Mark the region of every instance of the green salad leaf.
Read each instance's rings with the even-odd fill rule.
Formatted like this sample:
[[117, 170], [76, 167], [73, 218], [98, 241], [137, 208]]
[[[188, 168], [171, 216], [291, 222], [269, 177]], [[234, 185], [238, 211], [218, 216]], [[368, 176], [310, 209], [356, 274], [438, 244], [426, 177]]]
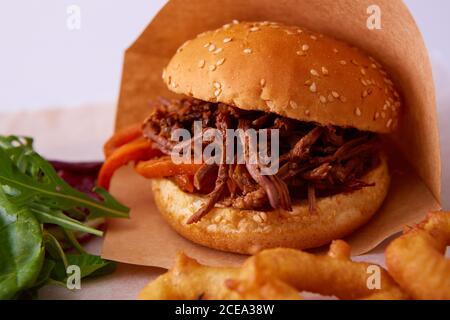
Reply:
[[[102, 236], [102, 232], [89, 226], [89, 221], [103, 217], [120, 218], [128, 217], [129, 209], [118, 202], [104, 189], [94, 189], [93, 191], [99, 200], [93, 198], [73, 188], [60, 177], [51, 164], [33, 150], [33, 142], [32, 138], [13, 136], [0, 136], [0, 299], [7, 299], [24, 297], [36, 297], [38, 288], [48, 283], [64, 284], [67, 266], [73, 264], [80, 266], [82, 278], [105, 274], [113, 271], [115, 267], [114, 263], [86, 253], [76, 238], [76, 233], [85, 233]], [[59, 238], [53, 233], [55, 227], [60, 230], [59, 235], [63, 235], [64, 239]], [[76, 254], [66, 254], [67, 249], [76, 251]], [[47, 230], [47, 226], [53, 226], [52, 231]], [[60, 245], [63, 239], [67, 245]], [[85, 217], [88, 212], [87, 219], [78, 218]]]
[[6, 195], [0, 187], [0, 299], [9, 299], [14, 298], [17, 293], [31, 286], [36, 279], [39, 271], [42, 266], [44, 258], [44, 248], [42, 238], [42, 229], [40, 224], [31, 212], [26, 208], [19, 208], [9, 201]]

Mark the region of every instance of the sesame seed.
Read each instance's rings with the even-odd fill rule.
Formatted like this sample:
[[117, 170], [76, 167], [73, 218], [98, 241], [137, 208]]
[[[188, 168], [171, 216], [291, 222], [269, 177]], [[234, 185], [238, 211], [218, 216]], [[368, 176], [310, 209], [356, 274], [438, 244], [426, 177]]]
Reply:
[[340, 63], [341, 65], [345, 65], [348, 63], [344, 60], [341, 60]]
[[247, 48], [242, 51], [247, 54], [248, 54], [252, 53], [252, 49], [248, 48]]
[[309, 80], [306, 80], [304, 84], [307, 86], [310, 86], [312, 84], [312, 80], [308, 79]]
[[368, 90], [364, 90], [362, 93], [362, 97], [365, 98], [369, 95]]
[[232, 22], [234, 24], [239, 24], [239, 20], [234, 19]]
[[333, 50], [334, 53], [338, 53], [339, 52], [335, 47]]
[[203, 45], [205, 46], [202, 47], [207, 48], [212, 44], [210, 42], [207, 43]]
[[393, 93], [396, 98], [399, 98], [399, 95], [397, 91], [393, 91], [395, 92]]
[[355, 114], [358, 116], [361, 116], [362, 114], [362, 113], [359, 107], [358, 106], [355, 110]]
[[384, 76], [388, 75], [387, 74], [387, 72], [381, 69], [379, 70], [380, 74], [382, 74]]
[[217, 225], [215, 224], [210, 224], [209, 226], [208, 224], [207, 231], [210, 232], [216, 232], [217, 230]]
[[306, 116], [309, 116], [310, 114], [310, 110], [308, 109], [306, 109], [305, 112], [304, 112]]
[[212, 53], [217, 54], [223, 51], [223, 49], [222, 48], [218, 48]]
[[210, 71], [215, 71], [216, 69], [216, 65], [210, 65], [209, 68]]
[[268, 100], [267, 99], [266, 104], [270, 109], [273, 109], [274, 107], [274, 102], [270, 100]]
[[213, 84], [216, 89], [220, 89], [221, 88], [221, 84], [218, 82], [216, 80]]
[[319, 76], [319, 74], [315, 69], [311, 69], [310, 71], [311, 75], [315, 76]]
[[393, 85], [393, 83], [390, 79], [386, 78], [384, 78], [384, 81], [386, 84]]
[[313, 40], [317, 40], [317, 37], [313, 35], [312, 35], [309, 37]]
[[371, 64], [371, 66], [373, 69], [377, 69], [377, 68], [376, 64]]
[[287, 35], [294, 35], [295, 33], [289, 30], [284, 30]]
[[221, 93], [221, 89], [216, 89], [218, 90], [215, 90], [214, 94], [217, 98]]
[[344, 96], [340, 96], [339, 99], [342, 100], [340, 101], [345, 103], [347, 100], [348, 99]]
[[265, 26], [269, 25], [269, 21], [264, 21], [260, 23], [261, 26]]
[[390, 128], [393, 121], [393, 119], [389, 119], [386, 124], [386, 127], [389, 128]]
[[254, 32], [258, 31], [261, 29], [258, 27], [253, 27], [249, 29], [251, 30], [249, 31]]
[[297, 33], [302, 33], [304, 31], [301, 29], [297, 29]]
[[201, 59], [203, 60], [200, 60], [198, 64], [199, 68], [203, 68], [205, 65], [205, 60]]
[[375, 120], [379, 118], [380, 117], [380, 113], [378, 112], [376, 112], [374, 118]]
[[366, 75], [366, 70], [363, 68], [361, 68], [361, 73], [362, 75]]
[[320, 96], [319, 99], [321, 103], [325, 104], [327, 102], [327, 98], [324, 96]]
[[391, 106], [391, 100], [393, 99], [389, 98], [391, 99], [386, 100], [386, 104], [387, 106]]
[[261, 79], [260, 81], [260, 85], [263, 86], [265, 86], [266, 82], [266, 80], [265, 79]]
[[291, 107], [295, 109], [296, 108], [298, 107], [298, 104], [294, 101], [291, 100], [289, 103]]
[[384, 119], [386, 117], [386, 113], [385, 112], [381, 112], [381, 117]]
[[351, 63], [357, 66], [359, 66], [359, 63], [355, 60], [353, 59], [352, 58]]
[[227, 30], [228, 29], [231, 27], [231, 24], [225, 24], [223, 27], [223, 29]]
[[216, 48], [217, 47], [213, 44], [211, 44], [208, 49], [210, 53], [211, 52], [214, 51]]
[[321, 70], [324, 75], [328, 75], [329, 73], [328, 69], [326, 67], [322, 67]]
[[305, 44], [303, 46], [302, 44], [302, 49], [303, 51], [307, 51], [309, 49], [309, 45]]
[[333, 92], [331, 93], [334, 98], [339, 98], [339, 94], [335, 91], [331, 91]]
[[306, 55], [304, 51], [297, 51], [296, 54], [301, 56], [305, 56]]
[[361, 78], [361, 83], [365, 86], [369, 85], [367, 84], [369, 83], [365, 82], [367, 81]]
[[315, 82], [314, 82], [310, 85], [309, 90], [314, 93], [315, 92], [317, 91], [317, 87]]
[[223, 43], [227, 43], [232, 41], [232, 38], [225, 38], [223, 41]]
[[218, 66], [222, 65], [225, 61], [225, 58], [222, 58], [216, 62], [217, 67]]
[[259, 214], [260, 216], [263, 220], [264, 222], [267, 218], [267, 214], [264, 212], [260, 212]]
[[386, 103], [383, 107], [383, 110], [387, 110], [388, 109], [388, 105]]
[[252, 218], [255, 222], [259, 223], [263, 222], [262, 221], [261, 217], [257, 214], [254, 214]]

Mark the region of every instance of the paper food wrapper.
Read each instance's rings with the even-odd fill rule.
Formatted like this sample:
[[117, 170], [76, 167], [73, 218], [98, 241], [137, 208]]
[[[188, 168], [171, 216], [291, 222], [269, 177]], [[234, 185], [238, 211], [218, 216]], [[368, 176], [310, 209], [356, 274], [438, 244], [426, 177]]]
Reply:
[[[116, 125], [117, 129], [142, 120], [149, 112], [149, 102], [159, 96], [170, 97], [175, 96], [165, 86], [161, 78], [162, 71], [181, 44], [204, 31], [217, 28], [235, 19], [242, 21], [273, 21], [305, 27], [344, 40], [365, 50], [385, 65], [399, 86], [404, 100], [404, 108], [398, 132], [390, 136], [392, 184], [386, 202], [371, 221], [346, 239], [352, 245], [354, 255], [369, 251], [386, 238], [399, 231], [406, 225], [418, 222], [428, 211], [440, 208], [440, 157], [434, 86], [429, 59], [420, 33], [410, 13], [402, 1], [384, 0], [369, 1], [361, 0], [289, 0], [278, 1], [268, 0], [171, 0], [159, 13], [131, 47], [126, 51]], [[244, 256], [217, 251], [197, 245], [181, 237], [166, 224], [158, 212], [152, 199], [149, 182], [135, 174], [131, 168], [124, 168], [116, 174], [112, 187], [112, 193], [131, 208], [131, 220], [116, 219], [109, 221], [102, 257], [128, 263], [169, 268], [173, 263], [177, 251], [183, 251], [202, 262], [214, 265], [232, 265], [241, 262]], [[372, 5], [378, 5], [381, 15], [381, 29], [370, 30], [367, 26], [368, 8]]]

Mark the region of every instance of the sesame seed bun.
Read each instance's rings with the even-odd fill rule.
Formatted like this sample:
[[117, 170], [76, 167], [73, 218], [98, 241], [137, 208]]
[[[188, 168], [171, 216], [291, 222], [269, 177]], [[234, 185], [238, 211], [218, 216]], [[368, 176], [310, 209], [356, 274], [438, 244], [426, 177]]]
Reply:
[[317, 212], [311, 213], [306, 202], [294, 203], [292, 212], [280, 210], [273, 210], [267, 212], [216, 207], [197, 223], [188, 225], [185, 221], [205, 203], [205, 198], [183, 192], [173, 183], [166, 179], [152, 180], [152, 186], [155, 203], [165, 219], [179, 234], [196, 243], [209, 247], [225, 251], [247, 254], [252, 254], [261, 249], [277, 247], [286, 247], [302, 249], [317, 247], [326, 244], [335, 239], [343, 238], [368, 221], [381, 205], [388, 191], [390, 180], [386, 158], [382, 156], [379, 166], [367, 174], [362, 180], [369, 183], [375, 183], [374, 187], [367, 187], [351, 193], [344, 193], [317, 199]]
[[163, 73], [163, 79], [172, 91], [206, 101], [226, 103], [242, 109], [272, 112], [294, 119], [354, 128], [381, 133], [391, 132], [396, 129], [401, 102], [392, 80], [380, 64], [363, 52], [345, 43], [320, 34], [296, 27], [290, 27], [275, 23], [264, 22], [260, 23], [234, 23], [226, 25], [218, 30], [206, 32], [187, 42], [180, 47]]

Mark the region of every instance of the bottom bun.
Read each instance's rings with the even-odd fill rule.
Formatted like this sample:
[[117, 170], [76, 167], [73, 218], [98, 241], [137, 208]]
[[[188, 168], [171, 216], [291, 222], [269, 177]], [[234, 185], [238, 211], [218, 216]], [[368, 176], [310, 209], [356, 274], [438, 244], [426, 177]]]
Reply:
[[306, 199], [293, 204], [293, 212], [281, 210], [265, 211], [243, 210], [227, 207], [216, 207], [197, 223], [188, 225], [185, 221], [205, 203], [205, 197], [186, 193], [182, 191], [173, 183], [166, 179], [152, 180], [152, 187], [155, 201], [161, 213], [167, 222], [181, 235], [194, 242], [212, 248], [236, 253], [253, 254], [265, 248], [284, 247], [303, 249], [318, 247], [326, 244], [335, 239], [343, 238], [368, 221], [380, 207], [389, 189], [390, 177], [387, 162], [383, 155], [380, 165], [367, 174], [362, 180], [369, 183], [375, 183], [374, 187], [368, 187], [349, 193], [344, 193], [324, 198], [317, 199], [317, 212], [310, 213]]

